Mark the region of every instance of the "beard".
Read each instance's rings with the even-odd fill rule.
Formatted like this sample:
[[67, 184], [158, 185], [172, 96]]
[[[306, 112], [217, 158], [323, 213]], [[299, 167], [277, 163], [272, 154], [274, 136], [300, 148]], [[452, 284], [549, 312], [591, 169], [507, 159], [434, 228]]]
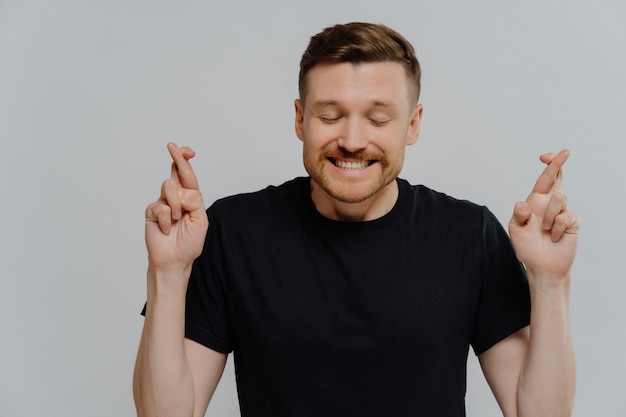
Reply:
[[[362, 151], [356, 152], [350, 152], [342, 148], [334, 150], [323, 151], [316, 157], [311, 157], [305, 149], [303, 154], [305, 168], [312, 180], [327, 194], [332, 198], [340, 202], [354, 204], [363, 202], [371, 198], [396, 179], [400, 172], [402, 163], [392, 164], [383, 153]], [[338, 178], [329, 169], [329, 162], [337, 167], [336, 160], [345, 160], [362, 162], [367, 161], [369, 169], [377, 169], [378, 173], [371, 172], [364, 177], [351, 177], [347, 176]]]

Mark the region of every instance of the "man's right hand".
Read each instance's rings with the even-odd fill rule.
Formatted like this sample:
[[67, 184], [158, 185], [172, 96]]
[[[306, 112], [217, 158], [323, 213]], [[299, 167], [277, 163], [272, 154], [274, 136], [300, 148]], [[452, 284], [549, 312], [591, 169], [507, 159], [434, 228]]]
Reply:
[[172, 158], [172, 178], [163, 182], [160, 198], [146, 207], [145, 237], [149, 258], [147, 277], [148, 293], [144, 326], [134, 372], [133, 392], [138, 416], [169, 415], [196, 417], [203, 415], [224, 367], [226, 356], [203, 347], [185, 338], [185, 295], [193, 262], [202, 252], [208, 226], [208, 220], [197, 180], [189, 161], [196, 154], [190, 149], [170, 142], [167, 146]]
[[201, 254], [208, 227], [208, 221], [203, 200], [199, 188], [197, 178], [188, 160], [196, 155], [192, 149], [185, 147], [179, 148], [175, 143], [169, 143], [167, 147], [173, 160], [171, 178], [162, 183], [160, 199], [148, 205], [145, 214], [146, 220], [145, 237], [150, 267], [155, 270], [169, 271], [180, 270], [189, 270], [194, 260]]

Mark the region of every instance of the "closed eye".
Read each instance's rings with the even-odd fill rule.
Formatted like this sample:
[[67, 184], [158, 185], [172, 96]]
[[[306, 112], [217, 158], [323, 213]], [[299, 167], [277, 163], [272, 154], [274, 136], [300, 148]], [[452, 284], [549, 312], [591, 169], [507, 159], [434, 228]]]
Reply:
[[375, 126], [382, 126], [386, 125], [389, 121], [390, 120], [383, 120], [373, 119], [369, 118], [370, 122]]
[[338, 121], [339, 119], [339, 117], [323, 117], [321, 116], [319, 117], [320, 121], [321, 121], [326, 124], [332, 124]]

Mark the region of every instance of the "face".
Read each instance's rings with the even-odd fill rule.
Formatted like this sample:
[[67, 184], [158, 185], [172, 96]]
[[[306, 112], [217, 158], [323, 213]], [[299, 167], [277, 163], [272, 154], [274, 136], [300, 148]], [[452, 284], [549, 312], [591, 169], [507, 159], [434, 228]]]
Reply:
[[[395, 180], [402, 168], [406, 146], [415, 143], [419, 136], [422, 107], [411, 103], [409, 82], [404, 68], [401, 64], [393, 62], [378, 62], [355, 65], [350, 63], [328, 64], [317, 64], [307, 75], [307, 93], [305, 104], [296, 99], [296, 134], [303, 142], [303, 156], [305, 168], [312, 179], [312, 193], [317, 207], [320, 198], [330, 204], [344, 203], [353, 204], [384, 199], [391, 189], [397, 190]], [[392, 196], [394, 204], [397, 194]]]

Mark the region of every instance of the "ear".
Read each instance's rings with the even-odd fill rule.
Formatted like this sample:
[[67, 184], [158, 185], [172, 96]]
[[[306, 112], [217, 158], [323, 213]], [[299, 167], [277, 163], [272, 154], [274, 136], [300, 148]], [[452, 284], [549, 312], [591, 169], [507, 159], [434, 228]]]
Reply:
[[406, 145], [411, 145], [417, 142], [419, 138], [422, 118], [423, 107], [421, 104], [417, 104], [413, 110], [409, 123], [407, 135]]
[[304, 141], [304, 132], [303, 128], [304, 120], [304, 111], [302, 103], [300, 99], [296, 99], [294, 103], [295, 109], [295, 131], [298, 138], [302, 141]]

